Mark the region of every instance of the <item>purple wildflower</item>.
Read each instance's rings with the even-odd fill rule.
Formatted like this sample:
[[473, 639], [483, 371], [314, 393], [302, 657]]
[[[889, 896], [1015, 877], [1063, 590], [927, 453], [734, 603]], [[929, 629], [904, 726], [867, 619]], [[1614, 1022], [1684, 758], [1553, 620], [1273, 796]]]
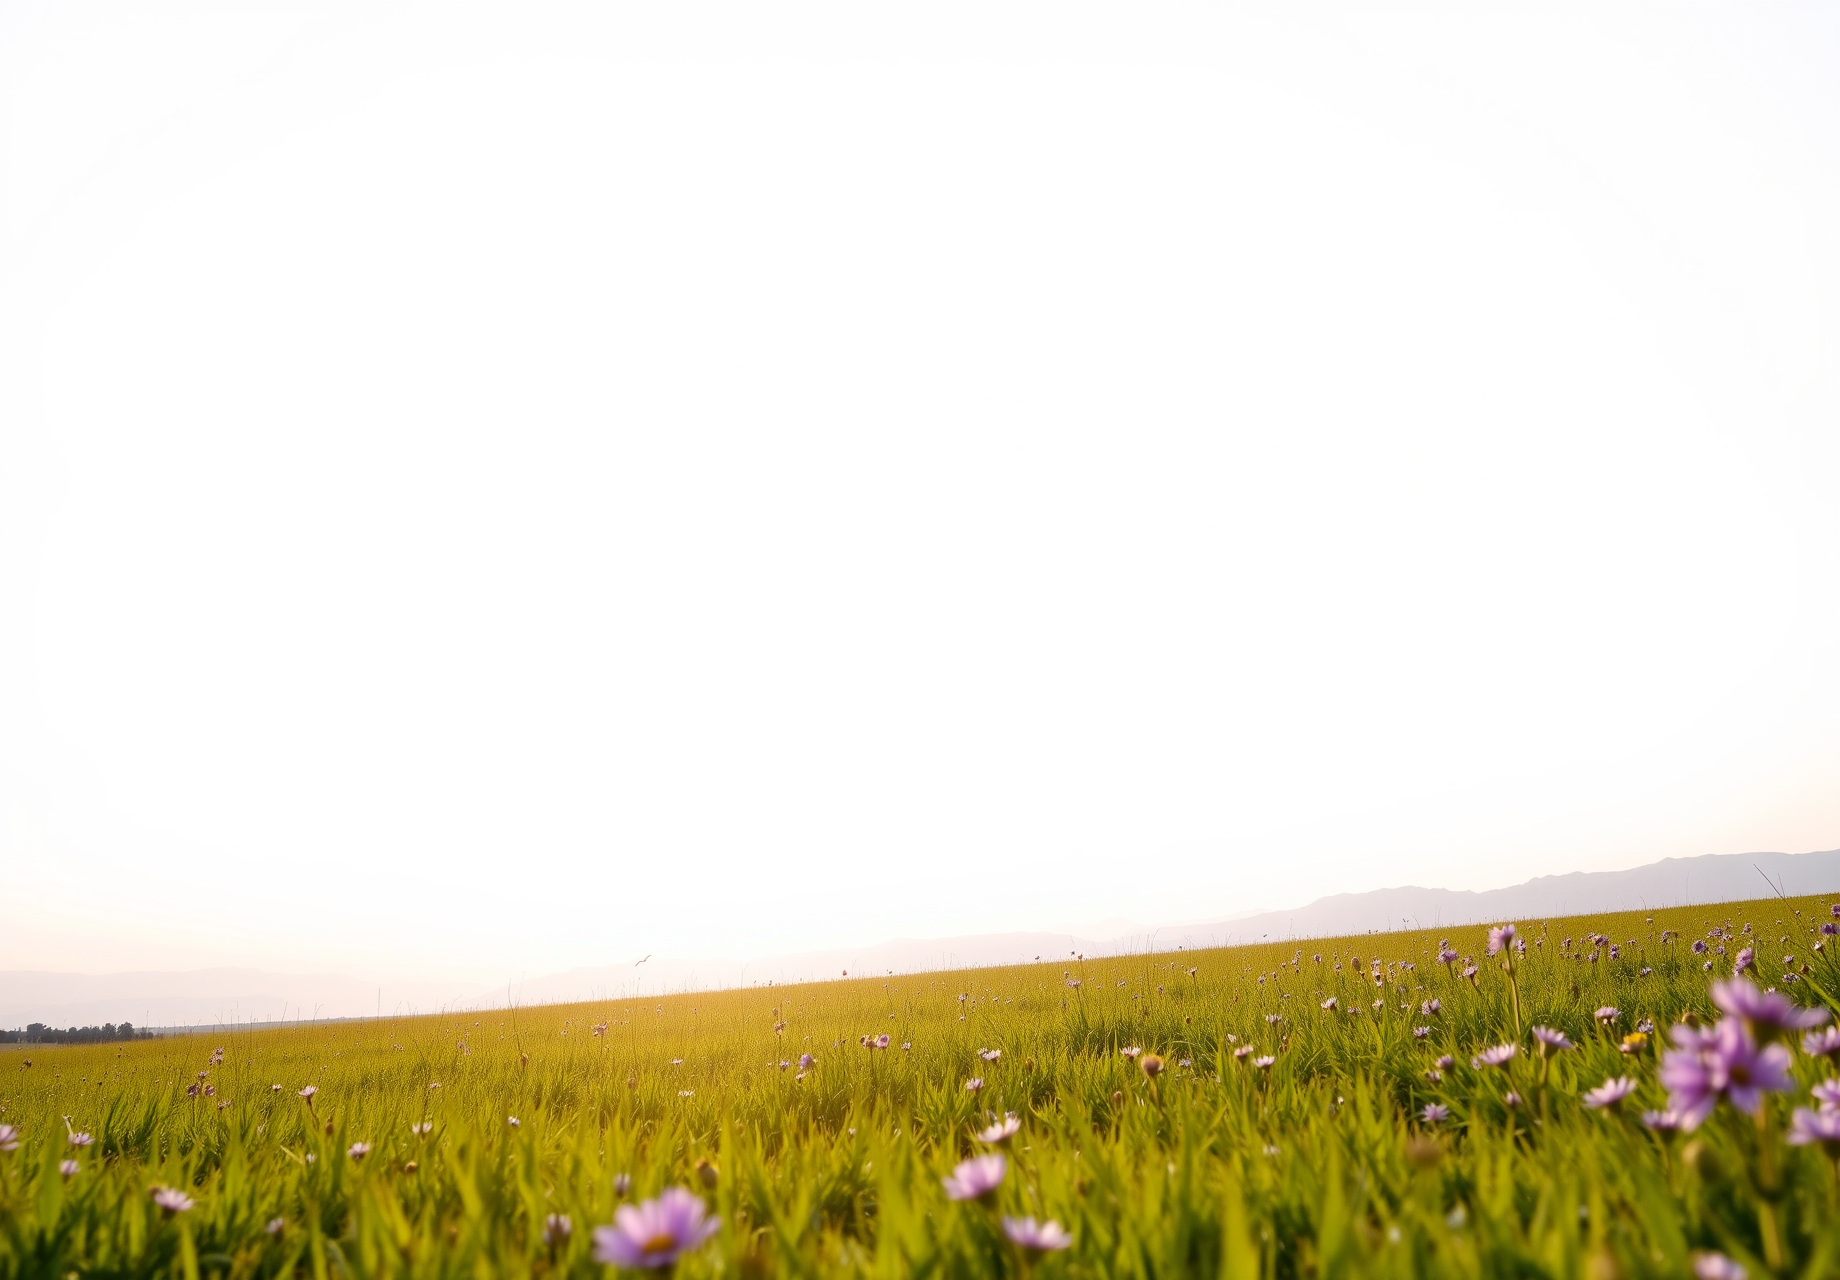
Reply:
[[572, 1233], [572, 1222], [569, 1216], [555, 1213], [546, 1215], [543, 1233], [544, 1242], [553, 1247], [566, 1242]]
[[1823, 1111], [1840, 1111], [1840, 1081], [1828, 1080], [1816, 1084], [1811, 1090], [1812, 1095]]
[[1336, 1009], [1338, 1001], [1338, 997], [1331, 996], [1321, 1002], [1321, 1008], [1327, 1011], [1332, 1011]]
[[1440, 1056], [1434, 1063], [1435, 1069], [1442, 1071], [1451, 1069], [1454, 1065], [1454, 1058], [1448, 1054]]
[[595, 1260], [631, 1268], [661, 1268], [673, 1265], [682, 1254], [703, 1244], [720, 1229], [719, 1221], [708, 1216], [703, 1202], [686, 1188], [668, 1187], [655, 1199], [617, 1209], [614, 1225], [597, 1228], [593, 1234]]
[[949, 1199], [960, 1201], [978, 1199], [992, 1194], [1004, 1179], [1007, 1168], [1006, 1158], [1000, 1154], [991, 1154], [966, 1160], [958, 1165], [952, 1175], [941, 1180]]
[[999, 1220], [1006, 1237], [1016, 1245], [1030, 1251], [1043, 1253], [1068, 1248], [1072, 1242], [1071, 1236], [1057, 1221], [1049, 1220], [1038, 1222], [1033, 1218], [1018, 1219], [1003, 1217]]
[[61, 1161], [59, 1165], [59, 1171], [62, 1177], [66, 1179], [73, 1177], [80, 1172], [80, 1165], [77, 1160], [68, 1158]]
[[1696, 1280], [1747, 1280], [1747, 1271], [1743, 1266], [1723, 1254], [1715, 1252], [1702, 1252], [1694, 1256], [1693, 1269]]
[[1575, 1046], [1562, 1031], [1543, 1026], [1537, 1025], [1532, 1028], [1532, 1035], [1542, 1045], [1542, 1054], [1549, 1049], [1556, 1050], [1571, 1049]]
[[965, 1090], [974, 1093], [980, 1091], [984, 1086], [984, 1081], [982, 1077], [974, 1077], [967, 1080], [965, 1084]]
[[1606, 1025], [1621, 1017], [1620, 1010], [1613, 1006], [1603, 1006], [1596, 1009], [1594, 1016], [1599, 1025]]
[[1811, 1056], [1840, 1056], [1840, 1026], [1830, 1026], [1818, 1031], [1810, 1031], [1803, 1036], [1802, 1043], [1803, 1051]]
[[802, 1053], [798, 1063], [800, 1071], [804, 1071], [809, 1070], [816, 1060], [810, 1053]]
[[1755, 954], [1754, 948], [1746, 946], [1740, 949], [1734, 961], [1734, 974], [1741, 974], [1754, 968]]
[[1515, 939], [1516, 929], [1512, 923], [1490, 928], [1488, 936], [1487, 955], [1493, 956], [1499, 953]]
[[1267, 1069], [1274, 1065], [1276, 1057], [1268, 1055], [1253, 1058], [1251, 1065], [1256, 1068]]
[[1440, 953], [1438, 957], [1439, 961], [1448, 965], [1454, 964], [1460, 957], [1458, 952], [1449, 948], [1445, 948]]
[[1636, 1082], [1628, 1077], [1616, 1077], [1608, 1079], [1597, 1088], [1587, 1091], [1583, 1096], [1582, 1100], [1586, 1106], [1596, 1109], [1606, 1109], [1614, 1107], [1632, 1094], [1637, 1088]]
[[1432, 1029], [1428, 1026], [1421, 1026], [1413, 1029], [1412, 1033], [1415, 1039], [1423, 1040], [1428, 1037]]
[[1702, 939], [1696, 939], [1693, 943], [1691, 948], [1694, 953], [1704, 955], [1708, 949], [1707, 943]]
[[1476, 1069], [1491, 1067], [1504, 1067], [1518, 1052], [1517, 1044], [1507, 1043], [1491, 1047], [1472, 1057], [1472, 1067]]
[[1421, 1002], [1421, 1016], [1438, 1016], [1441, 1011], [1441, 1001], [1435, 998]]
[[1747, 980], [1735, 977], [1729, 981], [1715, 982], [1711, 989], [1712, 999], [1720, 1009], [1742, 1020], [1759, 1043], [1768, 1044], [1792, 1031], [1812, 1029], [1828, 1022], [1829, 1014], [1825, 1008], [1802, 1009], [1780, 993], [1763, 991]]
[[162, 1186], [157, 1186], [151, 1189], [152, 1200], [160, 1209], [169, 1214], [176, 1214], [190, 1210], [194, 1203], [190, 1197], [179, 1190]]
[[1002, 1120], [992, 1124], [977, 1135], [979, 1140], [992, 1145], [1005, 1143], [1020, 1130], [1020, 1121], [1016, 1114], [1011, 1112]]
[[1669, 1108], [1680, 1113], [1686, 1129], [1698, 1128], [1723, 1096], [1745, 1113], [1756, 1113], [1766, 1091], [1784, 1091], [1791, 1087], [1788, 1050], [1779, 1045], [1757, 1046], [1743, 1024], [1729, 1017], [1708, 1030], [1680, 1025], [1670, 1032], [1678, 1048], [1665, 1054], [1658, 1079], [1669, 1092]]
[[1826, 1110], [1815, 1111], [1804, 1108], [1796, 1108], [1792, 1115], [1791, 1130], [1786, 1140], [1793, 1145], [1818, 1144], [1830, 1158], [1840, 1159], [1840, 1111]]
[[348, 1150], [348, 1157], [355, 1161], [359, 1161], [369, 1154], [372, 1148], [370, 1144], [362, 1141], [352, 1143]]
[[1652, 1131], [1664, 1134], [1673, 1134], [1683, 1127], [1684, 1121], [1680, 1114], [1671, 1110], [1650, 1110], [1643, 1113], [1641, 1119], [1643, 1124]]

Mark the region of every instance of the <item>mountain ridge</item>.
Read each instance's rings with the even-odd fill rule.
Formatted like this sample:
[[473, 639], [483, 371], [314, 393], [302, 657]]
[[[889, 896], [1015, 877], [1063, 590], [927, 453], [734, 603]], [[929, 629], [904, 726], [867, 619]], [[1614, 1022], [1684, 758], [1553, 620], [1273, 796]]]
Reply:
[[899, 938], [857, 947], [833, 948], [740, 960], [656, 957], [643, 962], [577, 968], [483, 991], [476, 983], [372, 982], [342, 974], [294, 975], [233, 968], [89, 975], [30, 970], [0, 971], [0, 1027], [35, 1021], [57, 1026], [129, 1021], [165, 1027], [231, 1025], [320, 1018], [361, 1018], [605, 999], [886, 974], [926, 972], [1044, 961], [1367, 933], [1403, 927], [1438, 928], [1601, 912], [1750, 900], [1780, 893], [1796, 896], [1840, 891], [1840, 849], [1799, 854], [1768, 852], [1669, 858], [1619, 871], [1562, 873], [1490, 890], [1452, 890], [1405, 886], [1329, 895], [1290, 911], [1268, 911], [1092, 938], [1069, 932], [1029, 931], [936, 938]]

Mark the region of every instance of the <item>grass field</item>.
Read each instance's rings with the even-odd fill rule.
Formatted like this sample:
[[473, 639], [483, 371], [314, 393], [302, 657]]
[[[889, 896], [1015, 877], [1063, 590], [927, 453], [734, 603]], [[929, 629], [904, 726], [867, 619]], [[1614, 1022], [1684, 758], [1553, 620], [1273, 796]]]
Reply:
[[[672, 1186], [695, 1193], [677, 1220], [640, 1224], [620, 1255], [662, 1262], [705, 1205], [712, 1234], [675, 1261], [680, 1275], [1541, 1276], [1840, 1275], [1840, 1211], [1832, 1144], [1788, 1141], [1824, 1123], [1811, 1088], [1834, 1077], [1834, 1058], [1805, 1051], [1801, 1029], [1781, 1033], [1792, 1079], [1758, 1096], [1775, 1062], [1730, 1018], [1725, 1040], [1669, 1070], [1679, 1104], [1681, 1072], [1710, 1079], [1711, 1110], [1697, 1127], [1657, 1131], [1642, 1116], [1670, 1106], [1658, 1076], [1672, 1023], [1718, 1024], [1710, 987], [1754, 944], [1759, 982], [1815, 1007], [1840, 990], [1832, 946], [1815, 949], [1830, 903], [1805, 899], [1518, 923], [1518, 939], [1492, 958], [1481, 927], [1085, 961], [576, 1005], [1, 1053], [0, 1276], [602, 1276], [594, 1229]], [[1001, 1181], [953, 1200], [944, 1181], [963, 1160], [1001, 1153]], [[1584, 1092], [1626, 1075], [1634, 1093], [1600, 1108]], [[1574, 1047], [1542, 1050], [1534, 1025], [1562, 1031]], [[1013, 1242], [1019, 1218], [1037, 1219], [1036, 1249]], [[1502, 1043], [1518, 1051], [1499, 1067], [1471, 1059]], [[1013, 1111], [1014, 1136], [978, 1134]], [[1650, 1019], [1661, 1034], [1624, 1042]]]

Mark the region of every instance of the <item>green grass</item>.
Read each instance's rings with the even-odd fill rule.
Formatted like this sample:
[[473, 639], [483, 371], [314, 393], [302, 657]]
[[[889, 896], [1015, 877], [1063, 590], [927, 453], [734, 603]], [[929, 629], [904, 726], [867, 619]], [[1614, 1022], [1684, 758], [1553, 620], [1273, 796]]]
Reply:
[[[1694, 940], [1716, 923], [1753, 926], [1767, 977], [1779, 983], [1784, 953], [1813, 967], [1790, 992], [1809, 1004], [1840, 988], [1831, 953], [1811, 950], [1827, 901], [1804, 899], [1518, 923], [1529, 948], [1518, 969], [1523, 1021], [1563, 1028], [1580, 1047], [1554, 1056], [1544, 1088], [1528, 1037], [1506, 1072], [1469, 1066], [1477, 1049], [1515, 1037], [1509, 982], [1473, 928], [471, 1014], [0, 1052], [0, 1122], [18, 1126], [20, 1149], [0, 1155], [0, 1276], [601, 1276], [589, 1233], [617, 1209], [616, 1175], [631, 1176], [630, 1201], [676, 1183], [704, 1193], [722, 1231], [678, 1266], [681, 1275], [1082, 1276], [1688, 1276], [1696, 1251], [1719, 1250], [1759, 1275], [1840, 1275], [1840, 1200], [1827, 1156], [1780, 1142], [1789, 1111], [1832, 1066], [1796, 1052], [1797, 1093], [1773, 1099], [1764, 1126], [1725, 1105], [1695, 1134], [1662, 1140], [1639, 1124], [1640, 1109], [1663, 1106], [1654, 1043], [1627, 1055], [1617, 1043], [1638, 1019], [1715, 1018]], [[994, 1205], [949, 1202], [939, 1180], [979, 1146], [976, 1128], [1008, 1110], [1024, 1120]], [[1002, 1240], [1001, 1214], [1055, 1218], [1073, 1233], [1071, 1249], [1032, 1261]], [[1640, 1081], [1640, 1093], [1612, 1115], [1581, 1107], [1579, 1092], [1621, 1073]], [[1622, 959], [1566, 960], [1557, 944], [1596, 929], [1624, 944]], [[1482, 966], [1473, 986], [1432, 959], [1440, 936]], [[149, 1199], [156, 1184], [186, 1189], [196, 1207], [169, 1216]], [[1154, 1081], [1119, 1052], [1133, 1045], [1172, 1064]], [[568, 1214], [576, 1230], [558, 1247], [542, 1237], [547, 1214]], [[802, 1081], [776, 1065], [805, 1051], [818, 1059]], [[1375, 987], [1372, 958], [1414, 964]], [[1247, 1043], [1277, 1060], [1262, 1070], [1232, 1056]], [[1431, 1101], [1450, 1107], [1449, 1121], [1426, 1126], [1416, 1114]], [[65, 1119], [97, 1140], [85, 1151], [67, 1147]], [[1612, 1032], [1593, 1023], [1600, 1004], [1623, 1010]], [[1434, 1084], [1425, 1073], [1445, 1052], [1458, 1063]], [[871, 1052], [857, 1040], [884, 1032], [896, 1047]], [[202, 1070], [214, 1096], [186, 1096]]]

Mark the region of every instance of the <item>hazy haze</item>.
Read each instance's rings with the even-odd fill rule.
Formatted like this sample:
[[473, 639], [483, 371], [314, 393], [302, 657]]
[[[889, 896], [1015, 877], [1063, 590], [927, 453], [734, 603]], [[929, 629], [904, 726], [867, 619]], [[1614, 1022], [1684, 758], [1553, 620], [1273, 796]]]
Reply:
[[725, 958], [1126, 918], [1191, 921], [1394, 884], [1477, 889], [1676, 856], [1840, 845], [1840, 10], [1655, 8], [529, 7], [124, 7], [0, 6], [0, 968], [95, 972], [233, 965], [484, 985], [648, 954]]

